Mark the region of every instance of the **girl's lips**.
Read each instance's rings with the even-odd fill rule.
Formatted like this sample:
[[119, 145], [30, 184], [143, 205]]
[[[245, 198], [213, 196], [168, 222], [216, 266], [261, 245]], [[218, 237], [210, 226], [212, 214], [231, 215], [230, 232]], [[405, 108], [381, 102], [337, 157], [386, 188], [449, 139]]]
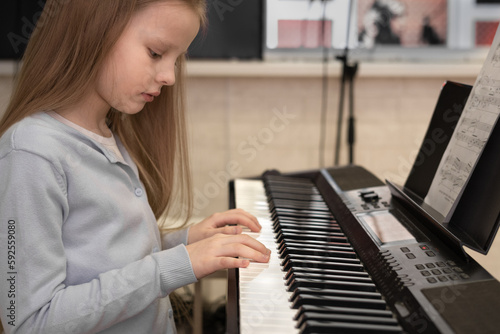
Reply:
[[148, 102], [152, 102], [154, 100], [154, 96], [146, 93], [142, 93], [142, 95], [145, 101]]

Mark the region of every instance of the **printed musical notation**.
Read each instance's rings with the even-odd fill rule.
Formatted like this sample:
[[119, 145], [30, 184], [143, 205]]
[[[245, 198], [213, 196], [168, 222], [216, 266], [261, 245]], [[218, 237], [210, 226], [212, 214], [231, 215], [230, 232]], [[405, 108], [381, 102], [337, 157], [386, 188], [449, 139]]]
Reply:
[[447, 217], [462, 189], [465, 185], [497, 120], [500, 112], [500, 27], [499, 27], [487, 58], [474, 85], [453, 135], [442, 158], [439, 166], [425, 200], [425, 202], [441, 213], [445, 217]]

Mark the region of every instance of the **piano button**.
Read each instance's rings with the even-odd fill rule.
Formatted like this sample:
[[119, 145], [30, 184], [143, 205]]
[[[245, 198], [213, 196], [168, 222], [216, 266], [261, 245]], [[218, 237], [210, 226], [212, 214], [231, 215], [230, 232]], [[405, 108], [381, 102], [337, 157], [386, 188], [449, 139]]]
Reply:
[[410, 252], [410, 249], [407, 247], [402, 247], [400, 248], [402, 252], [406, 253]]
[[446, 265], [443, 261], [439, 261], [435, 263], [438, 267], [446, 267]]
[[443, 268], [442, 271], [447, 274], [449, 274], [453, 272], [450, 268]]
[[438, 280], [442, 282], [447, 282], [448, 280], [448, 278], [444, 276], [437, 276]]
[[414, 266], [417, 268], [415, 269], [421, 270], [425, 269], [425, 266], [422, 264], [418, 264]]
[[430, 269], [435, 268], [435, 265], [432, 263], [426, 263], [426, 265], [425, 263], [426, 267]]
[[429, 283], [433, 284], [437, 282], [437, 279], [434, 277], [428, 277], [427, 280]]
[[434, 252], [429, 250], [430, 251], [427, 251], [425, 252], [427, 256], [431, 257], [435, 257], [436, 255]]
[[431, 273], [429, 271], [425, 270], [421, 271], [420, 270], [421, 275], [427, 277], [427, 276], [431, 276]]
[[460, 273], [462, 274], [459, 274], [462, 279], [468, 279], [471, 277], [469, 275], [465, 273]]
[[431, 270], [432, 274], [436, 275], [440, 275], [442, 274], [441, 270], [437, 269], [433, 269]]
[[407, 253], [405, 254], [408, 259], [414, 259], [417, 257], [412, 253]]

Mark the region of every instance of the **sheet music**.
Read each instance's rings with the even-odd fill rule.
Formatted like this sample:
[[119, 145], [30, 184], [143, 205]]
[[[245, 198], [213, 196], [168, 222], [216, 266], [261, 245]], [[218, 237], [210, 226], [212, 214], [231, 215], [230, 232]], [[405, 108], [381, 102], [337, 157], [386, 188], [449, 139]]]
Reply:
[[425, 202], [441, 213], [445, 217], [449, 214], [455, 201], [462, 190], [491, 132], [500, 112], [500, 27], [499, 27], [485, 62], [477, 78], [452, 137], [442, 158], [426, 197]]

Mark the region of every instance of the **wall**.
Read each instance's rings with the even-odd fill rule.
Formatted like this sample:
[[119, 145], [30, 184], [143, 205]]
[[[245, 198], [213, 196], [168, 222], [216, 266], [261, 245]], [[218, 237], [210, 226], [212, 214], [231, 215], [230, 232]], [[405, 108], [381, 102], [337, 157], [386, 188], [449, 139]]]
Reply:
[[[320, 144], [322, 85], [320, 73], [300, 71], [301, 64], [295, 64], [287, 74], [267, 68], [267, 74], [262, 76], [246, 72], [235, 74], [228, 68], [225, 74], [204, 73], [199, 70], [192, 71], [188, 79], [188, 115], [191, 127], [192, 159], [196, 190], [196, 205], [199, 216], [206, 216], [212, 212], [226, 209], [228, 204], [227, 178], [257, 176], [267, 169], [276, 169], [285, 172], [320, 168]], [[367, 71], [363, 72], [365, 65], [361, 63], [360, 74], [355, 80], [354, 112], [356, 121], [356, 135], [354, 163], [364, 166], [382, 179], [389, 178], [400, 183], [404, 183], [429, 122], [442, 85], [446, 79], [473, 84], [476, 76], [456, 69], [451, 78], [447, 72], [426, 75], [415, 74], [409, 65], [404, 72], [394, 68], [380, 73], [372, 70], [374, 65], [367, 65]], [[325, 166], [333, 166], [339, 97], [339, 68], [333, 67], [329, 74], [326, 128], [327, 132], [324, 158]], [[348, 163], [345, 125], [342, 132], [342, 145], [340, 164]], [[343, 119], [347, 120], [347, 100]]]

